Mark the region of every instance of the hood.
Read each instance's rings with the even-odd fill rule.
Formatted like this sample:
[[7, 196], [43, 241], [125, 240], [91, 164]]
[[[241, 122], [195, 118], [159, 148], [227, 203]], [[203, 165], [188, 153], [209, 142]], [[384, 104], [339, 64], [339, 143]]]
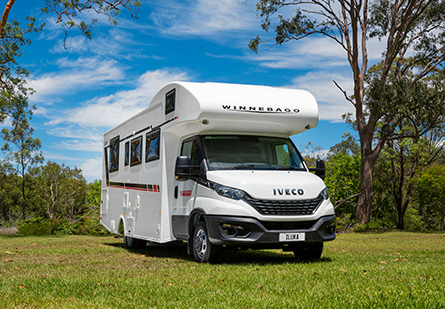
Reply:
[[255, 170], [243, 171], [236, 170], [234, 171], [209, 171], [207, 174], [207, 180], [229, 187], [243, 190], [252, 197], [257, 199], [278, 200], [304, 200], [316, 198], [326, 186], [322, 180], [317, 176], [311, 173], [303, 171], [259, 171]]

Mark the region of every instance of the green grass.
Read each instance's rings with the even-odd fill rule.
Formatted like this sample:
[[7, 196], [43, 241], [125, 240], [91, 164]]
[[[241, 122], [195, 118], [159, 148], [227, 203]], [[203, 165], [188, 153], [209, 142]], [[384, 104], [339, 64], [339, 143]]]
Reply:
[[335, 241], [327, 243], [321, 260], [311, 263], [295, 261], [292, 253], [283, 253], [279, 250], [224, 252], [221, 264], [196, 264], [186, 253], [185, 246], [173, 247], [152, 247], [142, 250], [129, 250], [124, 247], [121, 240], [108, 237], [75, 236], [53, 237], [32, 237], [0, 236], [0, 308], [121, 308], [140, 307], [198, 308], [203, 307], [222, 308], [445, 308], [445, 234], [434, 234], [392, 232], [377, 234], [340, 234]]

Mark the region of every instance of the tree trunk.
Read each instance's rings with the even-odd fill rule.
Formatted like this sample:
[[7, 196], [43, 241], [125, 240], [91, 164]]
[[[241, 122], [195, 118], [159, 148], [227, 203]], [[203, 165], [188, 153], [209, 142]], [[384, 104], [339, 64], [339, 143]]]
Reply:
[[361, 194], [359, 198], [357, 207], [356, 212], [356, 223], [360, 223], [365, 224], [369, 223], [371, 219], [371, 210], [373, 198], [372, 174], [373, 172], [375, 161], [371, 155], [366, 156], [362, 155], [361, 166]]
[[396, 228], [399, 230], [404, 230], [404, 214], [405, 212], [402, 207], [398, 205], [398, 217], [395, 223], [396, 223]]

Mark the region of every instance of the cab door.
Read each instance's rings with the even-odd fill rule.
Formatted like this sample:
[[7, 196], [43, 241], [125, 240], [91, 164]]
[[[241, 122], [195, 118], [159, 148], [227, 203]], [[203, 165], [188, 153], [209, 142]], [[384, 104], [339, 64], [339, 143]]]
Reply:
[[[187, 179], [189, 180], [181, 181], [175, 180], [175, 188], [174, 192], [175, 198], [175, 206], [173, 212], [173, 229], [175, 237], [188, 237], [188, 217], [194, 206], [194, 201], [196, 196], [197, 184], [196, 179]], [[198, 146], [197, 136], [183, 141], [181, 148], [180, 156], [187, 156], [190, 160], [190, 164], [193, 165], [199, 166], [203, 157]]]

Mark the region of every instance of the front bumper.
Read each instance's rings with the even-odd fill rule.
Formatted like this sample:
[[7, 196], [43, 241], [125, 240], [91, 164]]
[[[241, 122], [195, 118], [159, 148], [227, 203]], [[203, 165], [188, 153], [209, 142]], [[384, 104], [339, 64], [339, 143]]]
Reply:
[[[313, 221], [284, 222], [260, 221], [254, 218], [235, 217], [225, 216], [216, 216], [208, 215], [206, 218], [209, 237], [212, 244], [229, 246], [246, 247], [280, 248], [291, 244], [321, 242], [330, 241], [335, 239], [335, 215], [326, 216]], [[280, 242], [279, 237], [280, 233], [305, 233], [305, 240], [302, 242]]]

